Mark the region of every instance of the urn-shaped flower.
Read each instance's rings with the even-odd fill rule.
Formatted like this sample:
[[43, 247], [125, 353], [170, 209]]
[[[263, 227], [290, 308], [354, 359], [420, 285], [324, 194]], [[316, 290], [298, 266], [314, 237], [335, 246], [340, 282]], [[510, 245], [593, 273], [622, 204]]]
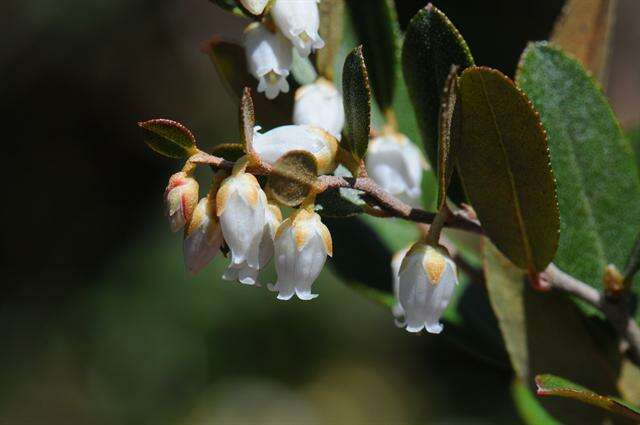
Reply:
[[196, 180], [184, 171], [181, 171], [171, 176], [168, 185], [165, 190], [164, 197], [166, 209], [166, 214], [169, 219], [172, 232], [176, 232], [183, 228], [191, 219], [194, 210], [198, 202], [198, 194], [199, 186]]
[[320, 21], [319, 13], [317, 4], [319, 0], [275, 0], [271, 10], [271, 14], [276, 24], [285, 37], [289, 39], [301, 56], [306, 57], [314, 50], [323, 48], [325, 44], [318, 32]]
[[183, 245], [184, 259], [187, 270], [191, 275], [197, 274], [218, 254], [223, 241], [222, 232], [215, 213], [215, 200], [208, 197], [201, 199], [194, 211], [193, 216], [185, 232]]
[[333, 84], [324, 78], [320, 78], [314, 83], [303, 86], [296, 91], [294, 108], [293, 123], [299, 125], [311, 125], [322, 129], [334, 136], [337, 140], [341, 140], [341, 135], [345, 122], [345, 117], [342, 96]]

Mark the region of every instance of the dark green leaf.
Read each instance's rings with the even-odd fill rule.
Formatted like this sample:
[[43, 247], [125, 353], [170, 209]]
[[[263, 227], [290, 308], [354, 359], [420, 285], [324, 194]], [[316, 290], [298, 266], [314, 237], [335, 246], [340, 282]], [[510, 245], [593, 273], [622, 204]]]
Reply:
[[344, 0], [325, 0], [319, 3], [320, 23], [319, 33], [325, 42], [325, 47], [317, 51], [316, 56], [316, 65], [318, 72], [328, 80], [333, 81], [336, 59], [340, 51], [343, 38], [344, 24], [345, 19], [344, 14]]
[[430, 3], [414, 16], [408, 26], [402, 51], [402, 63], [404, 76], [415, 111], [427, 155], [432, 165], [437, 164], [438, 154], [438, 128], [440, 101], [447, 77], [452, 65], [459, 65], [461, 71], [474, 64], [473, 58], [467, 44], [458, 31], [445, 15]]
[[398, 40], [399, 28], [394, 4], [392, 0], [346, 0], [355, 30], [360, 41], [364, 46], [364, 55], [370, 74], [373, 93], [380, 108], [383, 112], [391, 107], [394, 96], [397, 53], [399, 47]]
[[[488, 294], [499, 324], [516, 376], [522, 383], [533, 384], [533, 377], [541, 373], [550, 372], [563, 375], [584, 383], [605, 393], [611, 394], [616, 392], [617, 377], [602, 348], [590, 334], [579, 309], [563, 294], [554, 292], [544, 293], [533, 290], [526, 280], [526, 273], [516, 267], [501, 254], [488, 240], [483, 246], [484, 266]], [[573, 409], [570, 403], [541, 400], [540, 402], [547, 411], [563, 423], [601, 423], [604, 414], [596, 409]]]
[[228, 11], [238, 16], [242, 17], [251, 18], [256, 18], [252, 14], [245, 10], [240, 3], [235, 0], [210, 0], [210, 1], [223, 9]]
[[640, 409], [625, 402], [615, 398], [603, 396], [565, 379], [549, 374], [535, 376], [535, 380], [537, 387], [537, 394], [540, 396], [555, 396], [571, 398], [585, 403], [590, 404], [625, 417], [636, 422], [640, 422]]
[[343, 81], [343, 92], [345, 116], [345, 136], [342, 141], [345, 148], [355, 156], [357, 160], [363, 159], [366, 153], [369, 140], [371, 116], [371, 95], [368, 75], [367, 70], [362, 52], [362, 46], [359, 46], [351, 52], [345, 61], [342, 79]]
[[357, 195], [352, 196], [348, 196], [345, 192], [351, 189], [328, 189], [316, 197], [317, 212], [324, 217], [337, 218], [345, 218], [354, 216], [362, 213], [363, 211], [364, 202], [357, 199]]
[[606, 99], [578, 61], [570, 58], [558, 49], [542, 43], [530, 45], [523, 55], [517, 77], [518, 82], [535, 106], [547, 131], [553, 169], [556, 175], [561, 219], [560, 243], [555, 263], [569, 274], [598, 288], [602, 287], [601, 279], [606, 265], [613, 264], [622, 270], [632, 249], [636, 235], [640, 228], [640, 186], [637, 169], [630, 148]]
[[615, 20], [617, 0], [568, 0], [565, 4], [562, 14], [556, 23], [551, 39], [553, 43], [559, 46], [582, 62], [602, 84], [606, 85], [608, 64], [610, 57], [610, 50], [612, 38], [612, 32]]
[[155, 151], [165, 156], [173, 158], [186, 158], [196, 153], [196, 149], [195, 138], [189, 129], [177, 122], [166, 119], [155, 119], [138, 123], [143, 130], [146, 144]]
[[457, 153], [456, 150], [460, 143], [461, 133], [461, 126], [460, 101], [458, 95], [458, 66], [453, 65], [447, 79], [443, 93], [441, 104], [439, 126], [439, 145], [438, 180], [439, 184], [438, 201], [438, 209], [443, 208], [446, 203], [447, 196], [446, 196], [453, 173]]
[[318, 167], [315, 156], [306, 151], [298, 150], [288, 152], [277, 161], [269, 177], [267, 189], [272, 196], [280, 203], [287, 206], [294, 207], [299, 205], [308, 197], [312, 190], [317, 179]]
[[243, 145], [238, 143], [226, 143], [217, 145], [211, 150], [211, 154], [218, 157], [222, 158], [228, 161], [235, 162], [241, 158], [241, 157], [247, 155]]
[[255, 111], [250, 88], [246, 86], [243, 91], [243, 95], [241, 99], [239, 120], [240, 128], [240, 132], [242, 143], [248, 153], [255, 154], [253, 150], [253, 136], [255, 124]]
[[640, 164], [640, 125], [636, 125], [632, 130], [627, 133], [627, 137], [635, 154], [636, 164]]
[[528, 425], [562, 425], [558, 421], [553, 418], [542, 406], [531, 390], [517, 379], [514, 379], [511, 387], [512, 399], [513, 397], [517, 409], [524, 423]]
[[458, 151], [458, 168], [466, 191], [486, 234], [507, 257], [520, 268], [536, 271], [543, 271], [555, 256], [559, 237], [559, 216], [554, 177], [551, 169], [546, 137], [537, 114], [524, 94], [504, 75], [494, 69], [473, 67], [465, 70], [459, 80], [462, 120], [462, 141]]

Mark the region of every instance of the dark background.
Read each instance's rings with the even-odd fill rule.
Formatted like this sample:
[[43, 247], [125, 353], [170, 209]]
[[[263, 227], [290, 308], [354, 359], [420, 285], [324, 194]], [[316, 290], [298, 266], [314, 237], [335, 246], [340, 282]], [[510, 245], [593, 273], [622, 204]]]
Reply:
[[[199, 44], [216, 33], [238, 40], [245, 23], [202, 0], [177, 1], [161, 0], [3, 0], [0, 9], [0, 115], [2, 122], [2, 194], [0, 252], [0, 424], [208, 424], [513, 423], [518, 421], [509, 397], [510, 372], [486, 364], [457, 349], [442, 337], [414, 337], [396, 329], [389, 313], [346, 288], [327, 270], [317, 284], [321, 297], [313, 303], [279, 303], [269, 293], [220, 282], [223, 263], [220, 259], [197, 278], [187, 278], [182, 265], [180, 236], [171, 234], [163, 217], [162, 195], [168, 176], [181, 166], [146, 149], [135, 122], [161, 116], [182, 121], [194, 131], [202, 147], [235, 139], [237, 124], [235, 105], [222, 87], [209, 59], [199, 51]], [[545, 39], [561, 6], [562, 1], [450, 0], [437, 3], [464, 34], [479, 64], [493, 66], [511, 74], [527, 40]], [[633, 0], [620, 0], [608, 94], [626, 129], [640, 120], [639, 4]], [[405, 23], [424, 1], [398, 0], [401, 21]]]

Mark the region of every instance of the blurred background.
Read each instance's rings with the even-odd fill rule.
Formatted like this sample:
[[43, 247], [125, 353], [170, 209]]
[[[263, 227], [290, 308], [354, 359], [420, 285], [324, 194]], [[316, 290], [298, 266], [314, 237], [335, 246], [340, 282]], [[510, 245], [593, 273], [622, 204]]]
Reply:
[[[520, 422], [509, 395], [511, 372], [465, 353], [445, 337], [413, 336], [395, 327], [391, 314], [343, 285], [328, 266], [316, 285], [320, 297], [312, 303], [279, 302], [269, 292], [220, 281], [225, 262], [221, 257], [197, 278], [187, 277], [182, 263], [181, 236], [171, 234], [163, 215], [162, 195], [168, 176], [181, 165], [153, 154], [144, 144], [135, 122], [151, 118], [168, 117], [189, 125], [203, 147], [237, 139], [236, 104], [223, 89], [209, 58], [200, 52], [199, 45], [216, 33], [237, 41], [246, 22], [224, 12], [205, 0], [3, 0], [0, 9], [0, 116], [2, 120], [3, 227], [0, 239], [0, 423], [4, 425], [59, 424], [482, 424], [511, 424]], [[526, 41], [546, 38], [563, 1], [445, 0], [436, 3], [463, 32], [479, 64], [492, 66], [512, 74]], [[626, 129], [640, 121], [639, 1], [620, 0], [608, 94]], [[426, 1], [397, 0], [402, 23], [406, 22]]]

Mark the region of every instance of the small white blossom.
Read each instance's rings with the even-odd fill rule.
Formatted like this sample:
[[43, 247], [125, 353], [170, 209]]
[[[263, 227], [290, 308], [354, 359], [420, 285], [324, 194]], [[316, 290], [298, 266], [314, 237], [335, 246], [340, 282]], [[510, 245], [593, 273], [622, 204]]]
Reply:
[[421, 192], [422, 173], [426, 166], [426, 162], [420, 150], [403, 134], [396, 133], [383, 135], [375, 138], [369, 143], [366, 159], [366, 167], [368, 175], [386, 191], [413, 206], [418, 206], [420, 202]]
[[443, 327], [439, 320], [451, 300], [456, 285], [458, 281], [455, 262], [435, 248], [425, 244], [419, 243], [412, 247], [408, 254], [404, 258], [399, 275], [399, 297], [401, 305], [405, 313], [405, 323], [401, 324], [406, 327], [407, 331], [416, 333], [424, 329], [431, 333], [437, 334], [441, 332]]
[[280, 294], [276, 297], [281, 300], [289, 300], [295, 295], [302, 300], [310, 300], [318, 296], [311, 293], [311, 287], [323, 268], [327, 255], [332, 256], [332, 242], [330, 233], [326, 226], [322, 223], [318, 214], [301, 208], [279, 226], [275, 241], [275, 257], [278, 280], [275, 285], [269, 285], [269, 289]]
[[225, 241], [230, 249], [232, 258], [228, 269], [223, 278], [227, 280], [239, 280], [242, 284], [255, 285], [260, 265], [259, 250], [265, 226], [267, 202], [266, 197], [254, 175], [239, 171], [224, 180], [216, 196], [216, 208]]
[[247, 27], [244, 33], [244, 43], [249, 71], [259, 82], [258, 87], [258, 92], [264, 92], [268, 99], [275, 99], [280, 92], [286, 93], [290, 90], [287, 80], [292, 64], [292, 49], [290, 44], [280, 32], [271, 32], [267, 27], [260, 23], [253, 23]]
[[254, 15], [261, 15], [263, 12], [269, 1], [270, 0], [240, 0], [241, 4], [251, 13]]
[[166, 210], [166, 214], [170, 221], [171, 229], [174, 233], [178, 231], [188, 224], [198, 201], [198, 195], [199, 185], [195, 179], [183, 171], [173, 174], [170, 179], [164, 195]]
[[278, 159], [288, 152], [295, 150], [304, 150], [314, 155], [318, 163], [318, 170], [320, 174], [327, 174], [332, 172], [336, 168], [335, 158], [338, 147], [338, 142], [334, 137], [325, 131], [315, 127], [304, 125], [289, 125], [275, 128], [263, 134], [259, 133], [260, 127], [256, 127], [254, 131], [253, 148], [263, 161], [271, 165], [275, 164]]
[[345, 117], [342, 96], [333, 84], [324, 78], [320, 78], [315, 83], [306, 85], [300, 88], [296, 92], [293, 119], [294, 124], [301, 125], [311, 125], [322, 129], [333, 135], [336, 139], [340, 140], [345, 121]]
[[199, 273], [218, 254], [223, 241], [222, 232], [215, 214], [215, 201], [209, 197], [202, 198], [196, 208], [185, 234], [183, 245], [184, 259], [187, 270], [192, 275]]
[[325, 44], [318, 32], [319, 30], [320, 18], [317, 4], [320, 0], [275, 0], [271, 13], [276, 24], [285, 37], [287, 37], [298, 51], [302, 57], [306, 57], [314, 50], [323, 48]]
[[391, 264], [392, 274], [392, 278], [394, 297], [395, 302], [392, 308], [392, 314], [396, 319], [396, 323], [400, 324], [401, 319], [404, 317], [404, 310], [400, 302], [399, 295], [399, 274], [402, 263], [406, 255], [409, 251], [410, 247], [406, 247], [394, 254], [392, 258]]

